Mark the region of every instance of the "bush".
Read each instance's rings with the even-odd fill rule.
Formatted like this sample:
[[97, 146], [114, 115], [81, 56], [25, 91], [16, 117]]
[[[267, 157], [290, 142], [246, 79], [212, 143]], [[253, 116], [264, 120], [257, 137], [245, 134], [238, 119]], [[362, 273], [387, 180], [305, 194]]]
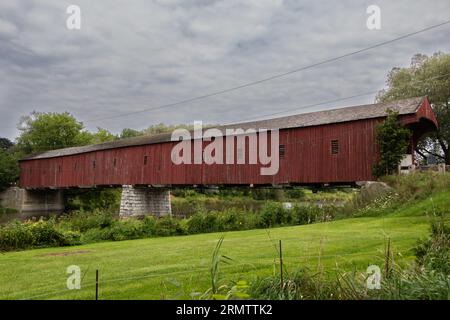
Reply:
[[216, 213], [213, 212], [208, 214], [204, 213], [194, 214], [187, 222], [187, 234], [205, 233], [218, 231], [219, 229], [218, 217]]
[[70, 231], [63, 231], [63, 236], [65, 240], [65, 245], [69, 246], [78, 245], [82, 244], [82, 243], [81, 239], [82, 235], [81, 233], [77, 231], [73, 231], [69, 230]]
[[230, 209], [250, 211], [254, 212], [259, 211], [262, 205], [261, 201], [252, 199], [247, 197], [223, 199], [212, 197], [209, 198], [205, 197], [199, 197], [197, 198], [177, 198], [172, 201], [172, 212], [173, 216], [181, 218], [188, 218], [199, 212], [207, 212], [216, 211], [223, 212]]
[[81, 211], [76, 211], [69, 214], [60, 218], [62, 224], [67, 226], [67, 228], [81, 232], [84, 232], [88, 230], [97, 228], [101, 229], [109, 227], [113, 224], [114, 218], [112, 214], [98, 210], [94, 210], [93, 212], [87, 212], [83, 210], [79, 210]]
[[[116, 241], [129, 240], [150, 237], [157, 235], [157, 221], [155, 217], [151, 216], [147, 216], [142, 220], [131, 218], [124, 220], [115, 220], [109, 225], [105, 227], [90, 228], [83, 233], [82, 240], [85, 243], [103, 241]], [[163, 231], [164, 234], [169, 234], [171, 232]]]
[[89, 229], [86, 231], [82, 233], [81, 240], [82, 243], [90, 243], [102, 241], [106, 240], [110, 240], [108, 239], [104, 239], [108, 236], [101, 229], [95, 228], [91, 229]]
[[417, 245], [414, 249], [414, 251], [418, 265], [424, 268], [437, 271], [445, 275], [450, 275], [450, 227], [446, 225], [443, 221], [432, 222], [431, 229], [431, 237], [426, 240], [419, 240]]
[[260, 225], [264, 227], [269, 227], [273, 226], [280, 225], [291, 222], [292, 218], [288, 210], [284, 208], [282, 204], [277, 202], [269, 201], [264, 206], [260, 214]]
[[259, 225], [259, 216], [252, 212], [248, 212], [235, 209], [228, 209], [222, 212], [197, 213], [188, 219], [186, 224], [187, 226], [186, 230], [188, 234], [215, 232], [229, 231], [246, 230], [258, 227]]
[[298, 188], [296, 189], [289, 189], [285, 190], [285, 194], [288, 199], [300, 199], [304, 198], [305, 194], [304, 190], [302, 189], [298, 189]]
[[33, 236], [32, 246], [60, 246], [67, 245], [66, 241], [63, 234], [59, 231], [55, 229], [55, 224], [53, 220], [46, 221], [42, 220], [28, 225]]
[[163, 217], [158, 219], [157, 220], [155, 226], [155, 231], [157, 236], [168, 236], [181, 235], [186, 233], [179, 220], [175, 219], [171, 217]]
[[0, 249], [3, 251], [8, 251], [16, 249], [23, 249], [31, 246], [33, 242], [33, 235], [30, 229], [26, 223], [22, 223], [18, 221], [13, 222], [0, 228]]
[[203, 232], [203, 226], [204, 214], [195, 214], [189, 218], [187, 222], [187, 231], [189, 234], [193, 234]]
[[314, 222], [315, 220], [315, 215], [311, 215], [311, 208], [308, 206], [304, 206], [296, 204], [291, 210], [292, 210], [293, 223], [299, 225], [309, 224]]
[[144, 236], [148, 237], [155, 236], [156, 234], [156, 218], [153, 216], [146, 216], [142, 221], [142, 231], [144, 235]]
[[245, 230], [252, 229], [258, 227], [258, 215], [252, 212], [240, 211], [236, 209], [230, 209], [218, 214], [218, 224], [220, 227], [220, 231], [230, 231]]
[[116, 221], [109, 227], [105, 229], [100, 231], [102, 240], [109, 240], [118, 241], [136, 239], [144, 237], [143, 227], [142, 229], [143, 224], [141, 221], [133, 219], [126, 219], [128, 220]]
[[58, 246], [73, 245], [76, 241], [74, 235], [68, 233], [66, 238], [64, 233], [56, 229], [55, 224], [53, 220], [47, 221], [41, 220], [37, 222], [26, 222], [22, 223], [18, 221], [13, 222], [0, 228], [0, 250], [6, 251], [36, 247]]

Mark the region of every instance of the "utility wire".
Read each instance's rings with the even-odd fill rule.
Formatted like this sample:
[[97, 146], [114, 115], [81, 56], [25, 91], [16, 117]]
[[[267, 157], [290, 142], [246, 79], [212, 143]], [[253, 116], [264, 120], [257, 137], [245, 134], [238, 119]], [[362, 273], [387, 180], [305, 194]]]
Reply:
[[396, 38], [375, 44], [365, 48], [354, 51], [305, 66], [282, 73], [276, 74], [272, 76], [233, 87], [186, 99], [176, 102], [143, 109], [135, 111], [118, 114], [105, 117], [88, 120], [84, 122], [93, 122], [123, 117], [142, 113], [159, 109], [162, 109], [192, 102], [227, 93], [256, 85], [276, 79], [280, 78], [325, 64], [332, 62], [364, 52], [383, 46], [387, 45], [400, 40], [411, 37], [418, 34], [449, 24], [450, 20], [448, 20], [441, 23], [424, 28], [417, 31], [405, 34]]
[[[316, 103], [302, 106], [283, 110], [284, 111], [280, 111], [272, 113], [261, 115], [257, 117], [246, 118], [238, 120], [241, 122], [246, 121], [252, 121], [263, 120], [265, 119], [259, 119], [261, 118], [269, 116], [277, 115], [293, 111], [307, 109], [318, 106], [331, 103], [338, 102], [355, 98], [369, 95], [377, 93], [379, 90], [375, 91], [373, 91], [355, 95], [329, 100]], [[229, 125], [237, 123], [235, 122], [231, 122], [233, 123], [229, 123]], [[324, 110], [318, 110], [321, 111], [326, 111]]]
[[[258, 116], [259, 117], [254, 117], [242, 119], [243, 118], [239, 119], [240, 124], [245, 121], [255, 121], [261, 118], [286, 113], [298, 110], [308, 109], [313, 107], [331, 103], [338, 102], [364, 96], [378, 93], [381, 90], [374, 90], [374, 91], [358, 94], [326, 101], [324, 101], [312, 104], [296, 107], [279, 111]], [[433, 80], [439, 79], [445, 77], [450, 76], [450, 73], [442, 75], [436, 76], [426, 79], [413, 81], [412, 83], [420, 83]], [[326, 109], [322, 110], [317, 110], [320, 111], [332, 110], [334, 109]], [[232, 122], [227, 124], [229, 125], [237, 122]], [[260, 119], [263, 120], [265, 119]]]

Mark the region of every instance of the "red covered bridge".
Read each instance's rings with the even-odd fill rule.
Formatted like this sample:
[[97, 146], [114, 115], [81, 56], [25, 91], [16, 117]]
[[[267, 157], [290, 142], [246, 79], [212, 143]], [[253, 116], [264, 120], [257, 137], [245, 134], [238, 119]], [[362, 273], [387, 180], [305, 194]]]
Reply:
[[[359, 106], [302, 114], [274, 119], [244, 123], [225, 127], [280, 129], [280, 167], [278, 173], [272, 176], [261, 175], [259, 169], [262, 164], [173, 164], [171, 160], [171, 150], [177, 142], [171, 141], [171, 134], [139, 137], [95, 145], [49, 151], [23, 159], [20, 163], [21, 168], [20, 185], [24, 188], [61, 188], [124, 185], [228, 185], [308, 184], [346, 183], [373, 179], [371, 169], [377, 158], [377, 147], [375, 139], [375, 127], [385, 116], [388, 108], [399, 112], [401, 122], [413, 130], [413, 136], [410, 149], [411, 153], [421, 135], [437, 128], [437, 122], [427, 98], [415, 98], [390, 103]], [[210, 142], [203, 141], [205, 146]]]
[[[91, 188], [101, 186], [120, 186], [124, 185], [141, 186], [232, 185], [300, 185], [345, 184], [361, 181], [373, 180], [372, 168], [378, 156], [378, 150], [375, 137], [376, 127], [387, 115], [386, 110], [390, 109], [398, 112], [400, 121], [413, 131], [409, 152], [414, 157], [414, 149], [421, 135], [437, 128], [437, 121], [427, 97], [420, 97], [385, 103], [357, 106], [309, 113], [220, 127], [222, 131], [228, 128], [279, 129], [279, 171], [274, 175], [260, 175], [260, 168], [265, 166], [260, 163], [230, 164], [174, 164], [171, 159], [171, 151], [178, 141], [171, 141], [171, 134], [138, 137], [101, 144], [50, 151], [31, 156], [21, 161], [20, 187], [27, 189]], [[235, 143], [234, 156], [242, 152]], [[249, 143], [245, 143], [245, 152], [248, 156]], [[212, 142], [203, 141], [203, 147]]]

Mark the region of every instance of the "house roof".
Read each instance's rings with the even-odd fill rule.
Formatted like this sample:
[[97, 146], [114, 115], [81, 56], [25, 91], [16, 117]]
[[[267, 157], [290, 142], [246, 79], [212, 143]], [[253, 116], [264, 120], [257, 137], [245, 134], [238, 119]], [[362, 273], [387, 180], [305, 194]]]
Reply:
[[[220, 130], [241, 128], [245, 130], [251, 128], [256, 130], [263, 129], [284, 129], [306, 127], [353, 121], [365, 119], [384, 117], [387, 115], [387, 108], [396, 111], [401, 115], [411, 114], [415, 113], [426, 97], [415, 97], [391, 102], [353, 106], [294, 115], [270, 119], [239, 123], [220, 126], [216, 128]], [[28, 160], [58, 157], [103, 150], [133, 146], [153, 144], [171, 141], [171, 133], [164, 133], [162, 134], [136, 137], [98, 144], [78, 147], [74, 147], [48, 151], [30, 156], [21, 160]]]

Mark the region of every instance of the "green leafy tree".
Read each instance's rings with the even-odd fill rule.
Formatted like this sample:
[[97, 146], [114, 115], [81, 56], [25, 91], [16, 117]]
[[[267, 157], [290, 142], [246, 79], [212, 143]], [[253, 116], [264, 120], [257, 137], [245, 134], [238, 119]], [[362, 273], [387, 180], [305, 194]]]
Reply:
[[5, 138], [0, 138], [0, 149], [5, 150], [11, 149], [14, 145], [9, 139]]
[[191, 130], [193, 129], [193, 125], [178, 124], [176, 125], [166, 125], [162, 123], [152, 125], [143, 131], [144, 135], [148, 135], [166, 133], [171, 132], [176, 129], [184, 129]]
[[374, 176], [378, 177], [384, 175], [392, 174], [396, 172], [399, 165], [407, 149], [411, 135], [410, 130], [401, 125], [398, 120], [398, 113], [391, 110], [387, 110], [388, 114], [387, 118], [382, 123], [377, 126], [377, 132], [376, 136], [380, 152], [380, 157], [378, 161], [374, 166], [373, 171]]
[[395, 68], [390, 71], [387, 78], [387, 89], [380, 91], [377, 97], [377, 101], [382, 102], [392, 101], [404, 98], [414, 97], [427, 95], [432, 105], [437, 117], [439, 124], [439, 128], [437, 132], [430, 134], [422, 139], [415, 151], [424, 158], [430, 154], [434, 155], [443, 162], [450, 165], [450, 54], [439, 52], [430, 57], [422, 54], [417, 54], [412, 58], [410, 67], [404, 68]]
[[120, 139], [130, 138], [140, 136], [144, 134], [140, 131], [134, 129], [128, 128], [124, 128], [126, 129], [123, 129], [120, 135]]
[[99, 127], [97, 128], [97, 132], [91, 134], [91, 139], [88, 143], [95, 144], [107, 142], [113, 141], [118, 139], [118, 137], [107, 130]]
[[18, 127], [21, 133], [17, 141], [17, 148], [18, 152], [24, 155], [50, 150], [89, 144], [92, 140], [92, 136], [83, 129], [83, 124], [79, 122], [68, 112], [60, 113], [45, 113], [33, 112], [31, 115], [22, 117]]
[[3, 191], [16, 181], [18, 177], [19, 173], [19, 169], [17, 160], [13, 154], [2, 148], [0, 148], [0, 191]]

